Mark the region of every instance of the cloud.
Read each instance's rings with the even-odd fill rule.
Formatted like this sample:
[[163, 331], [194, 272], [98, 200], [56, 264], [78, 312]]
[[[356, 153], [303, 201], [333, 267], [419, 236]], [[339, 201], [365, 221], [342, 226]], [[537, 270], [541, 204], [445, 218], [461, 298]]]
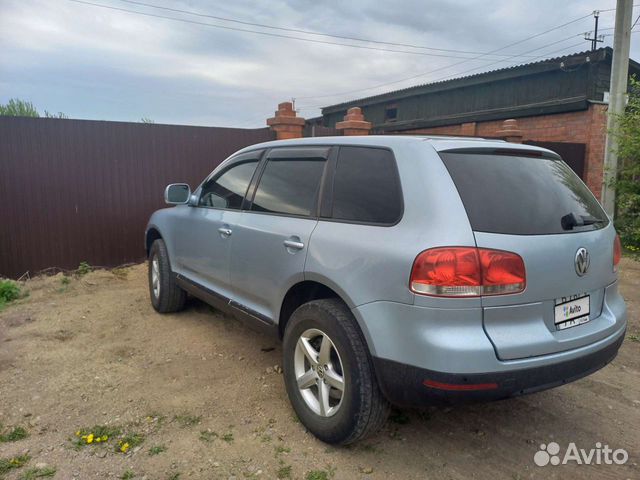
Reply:
[[[317, 107], [425, 82], [489, 63], [487, 59], [467, 61], [455, 67], [443, 69], [462, 60], [385, 52], [303, 42], [227, 30], [110, 10], [65, 1], [23, 0], [1, 0], [0, 5], [0, 103], [14, 97], [29, 99], [42, 110], [61, 111], [77, 118], [135, 121], [146, 115], [157, 122], [227, 126], [262, 126], [280, 102], [296, 96], [298, 106], [312, 107], [301, 112], [306, 118], [320, 113]], [[394, 42], [470, 51], [489, 51], [590, 12], [591, 8], [579, 1], [495, 2], [451, 0], [436, 2], [409, 0], [403, 2], [280, 0], [265, 2], [238, 0], [232, 2], [145, 0], [149, 3], [259, 23]], [[136, 6], [116, 0], [91, 0], [115, 7], [202, 22], [342, 43], [358, 42], [264, 29]], [[519, 53], [592, 28], [590, 18], [500, 53]], [[326, 97], [436, 70], [442, 71], [389, 87]], [[602, 14], [601, 28], [613, 25], [613, 14]], [[640, 34], [633, 37], [632, 55], [639, 56]], [[616, 6], [613, 0], [601, 0], [600, 9]], [[409, 48], [385, 46], [400, 50]]]

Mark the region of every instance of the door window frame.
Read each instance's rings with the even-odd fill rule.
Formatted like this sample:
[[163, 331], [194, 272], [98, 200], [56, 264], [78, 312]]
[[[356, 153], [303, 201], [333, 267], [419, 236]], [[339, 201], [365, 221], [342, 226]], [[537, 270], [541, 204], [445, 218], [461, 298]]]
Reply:
[[[307, 219], [318, 220], [319, 216], [322, 193], [328, 174], [328, 168], [331, 159], [337, 150], [337, 147], [333, 145], [309, 145], [295, 146], [274, 147], [265, 151], [250, 184], [247, 194], [243, 203], [243, 211], [247, 213], [262, 215], [268, 215]], [[325, 159], [323, 170], [318, 187], [315, 194], [314, 204], [309, 215], [294, 214], [275, 212], [268, 212], [251, 210], [256, 193], [268, 162], [277, 152], [277, 158], [316, 158], [321, 157]], [[320, 150], [322, 154], [317, 154]]]
[[[191, 207], [227, 211], [243, 211], [247, 200], [247, 195], [260, 169], [266, 150], [254, 150], [239, 154], [234, 157], [230, 158], [228, 163], [220, 172], [216, 169], [203, 180], [194, 193], [197, 198], [196, 203]], [[216, 180], [231, 169], [249, 160], [256, 160], [256, 166], [243, 197], [240, 208], [232, 208], [209, 206], [200, 204], [203, 193], [203, 188], [205, 184], [212, 180]]]

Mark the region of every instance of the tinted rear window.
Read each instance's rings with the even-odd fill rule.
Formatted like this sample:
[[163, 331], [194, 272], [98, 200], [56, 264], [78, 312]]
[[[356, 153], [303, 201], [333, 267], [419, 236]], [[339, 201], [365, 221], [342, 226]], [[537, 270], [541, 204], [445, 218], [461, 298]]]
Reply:
[[333, 218], [342, 220], [369, 223], [391, 224], [396, 222], [400, 217], [402, 210], [401, 192], [393, 154], [389, 150], [361, 147], [341, 147], [335, 173], [333, 191]]
[[[601, 228], [608, 223], [606, 215], [589, 190], [575, 173], [563, 161], [544, 157], [491, 154], [440, 152], [441, 156], [457, 188], [466, 210], [473, 230], [487, 232], [509, 234], [550, 234], [576, 232]], [[562, 217], [571, 213], [587, 222], [598, 221], [590, 225], [578, 226], [568, 230], [562, 222]]]

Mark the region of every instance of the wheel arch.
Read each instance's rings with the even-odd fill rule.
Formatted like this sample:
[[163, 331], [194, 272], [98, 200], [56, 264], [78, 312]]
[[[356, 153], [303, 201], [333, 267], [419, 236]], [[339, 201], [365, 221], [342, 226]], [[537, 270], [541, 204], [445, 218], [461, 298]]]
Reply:
[[158, 228], [154, 226], [150, 226], [147, 230], [145, 234], [145, 246], [146, 256], [148, 257], [152, 245], [155, 240], [159, 239], [163, 239], [163, 238]]

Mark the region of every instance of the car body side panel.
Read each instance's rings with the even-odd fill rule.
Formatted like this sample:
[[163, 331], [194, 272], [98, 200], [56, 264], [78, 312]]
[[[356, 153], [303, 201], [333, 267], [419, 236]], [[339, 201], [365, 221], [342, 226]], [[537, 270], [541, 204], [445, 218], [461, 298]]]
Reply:
[[312, 236], [305, 269], [305, 278], [309, 280], [325, 281], [328, 286], [339, 285], [348, 295], [345, 301], [353, 307], [370, 302], [382, 300], [442, 308], [480, 307], [480, 299], [447, 299], [415, 296], [408, 288], [411, 269], [416, 256], [425, 249], [440, 245], [461, 245], [474, 246], [475, 242], [462, 203], [444, 166], [432, 147], [425, 142], [413, 142], [392, 147], [397, 164], [404, 200], [404, 212], [401, 220], [394, 226], [380, 226], [332, 221], [321, 218]]

